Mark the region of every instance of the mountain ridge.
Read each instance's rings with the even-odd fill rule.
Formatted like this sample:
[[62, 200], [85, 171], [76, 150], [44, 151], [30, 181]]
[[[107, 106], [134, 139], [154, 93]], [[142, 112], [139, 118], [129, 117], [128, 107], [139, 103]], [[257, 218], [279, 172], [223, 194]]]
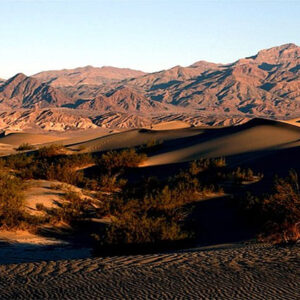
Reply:
[[[19, 73], [4, 82], [0, 82], [0, 110], [5, 110], [58, 108], [63, 107], [71, 108], [77, 115], [81, 113], [93, 120], [103, 120], [102, 115], [110, 116], [115, 115], [117, 119], [121, 120], [125, 119], [124, 114], [128, 115], [132, 127], [150, 123], [156, 118], [174, 119], [176, 115], [183, 119], [196, 119], [196, 124], [209, 122], [215, 125], [218, 120], [235, 119], [246, 119], [255, 117], [287, 119], [300, 116], [300, 47], [292, 43], [261, 50], [255, 55], [240, 59], [230, 64], [218, 64], [200, 60], [187, 67], [175, 66], [169, 69], [151, 73], [122, 68], [106, 67], [96, 68], [91, 66], [53, 71], [46, 71], [30, 76]], [[109, 127], [109, 122], [104, 125]]]

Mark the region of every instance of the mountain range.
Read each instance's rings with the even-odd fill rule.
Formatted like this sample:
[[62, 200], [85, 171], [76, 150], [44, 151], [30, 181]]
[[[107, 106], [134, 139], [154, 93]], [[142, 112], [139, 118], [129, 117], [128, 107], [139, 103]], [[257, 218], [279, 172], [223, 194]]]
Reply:
[[[259, 117], [278, 119], [296, 118], [300, 116], [300, 47], [294, 44], [287, 44], [259, 51], [256, 55], [238, 60], [230, 64], [216, 64], [203, 61], [199, 61], [187, 67], [176, 66], [170, 69], [152, 73], [147, 73], [140, 71], [110, 67], [97, 68], [90, 66], [80, 68], [55, 71], [46, 71], [30, 76], [20, 73], [7, 80], [0, 79], [0, 129], [6, 129], [22, 115], [30, 116], [51, 113], [51, 126], [44, 126], [42, 121], [37, 127], [52, 130], [56, 128], [83, 128], [91, 126], [120, 127], [138, 127], [166, 120], [182, 120], [194, 125], [232, 124], [248, 118]], [[76, 124], [82, 124], [75, 126], [69, 126], [71, 114]], [[63, 127], [65, 117], [69, 125]], [[21, 124], [26, 124], [23, 117]], [[23, 129], [19, 125], [18, 130]]]

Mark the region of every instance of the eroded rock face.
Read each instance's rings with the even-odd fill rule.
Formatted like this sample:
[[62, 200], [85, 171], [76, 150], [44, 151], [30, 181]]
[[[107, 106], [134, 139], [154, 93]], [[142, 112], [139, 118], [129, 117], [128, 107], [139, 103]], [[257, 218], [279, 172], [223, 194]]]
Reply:
[[57, 107], [61, 106], [66, 103], [72, 100], [61, 91], [56, 89], [49, 85], [41, 82], [34, 78], [25, 75], [20, 72], [13, 77], [1, 84], [0, 89], [0, 108], [11, 108], [15, 109], [19, 108], [48, 107]]
[[[0, 111], [10, 111], [16, 119], [8, 122], [17, 122], [20, 127], [27, 126], [24, 118], [17, 111], [21, 109], [33, 109], [25, 113], [33, 116], [26, 119], [35, 120], [37, 112], [46, 108], [50, 109], [64, 107], [69, 109], [55, 111], [55, 115], [60, 113], [64, 121], [60, 120], [58, 115], [51, 116], [51, 122], [46, 124], [44, 120], [36, 126], [47, 128], [68, 128], [64, 124], [70, 124], [73, 115], [74, 128], [89, 126], [119, 127], [123, 128], [147, 126], [158, 121], [177, 120], [188, 122], [193, 125], [208, 125], [238, 123], [248, 118], [259, 117], [286, 119], [300, 116], [300, 47], [293, 44], [287, 44], [281, 46], [259, 51], [256, 55], [239, 60], [231, 64], [225, 65], [199, 61], [187, 67], [176, 66], [170, 69], [148, 74], [139, 71], [109, 67], [96, 68], [89, 66], [70, 70], [52, 71], [42, 72], [31, 77], [19, 74], [6, 81], [0, 81]], [[79, 116], [85, 120], [77, 122]], [[6, 124], [4, 118], [1, 123]]]
[[32, 128], [42, 129], [46, 131], [60, 131], [80, 129], [84, 129], [97, 128], [98, 126], [92, 123], [92, 122], [89, 118], [76, 115], [71, 112], [59, 109], [42, 109], [40, 110], [17, 110], [8, 112], [4, 112], [0, 113], [0, 128], [3, 130], [10, 130], [21, 131], [25, 129], [34, 129]]

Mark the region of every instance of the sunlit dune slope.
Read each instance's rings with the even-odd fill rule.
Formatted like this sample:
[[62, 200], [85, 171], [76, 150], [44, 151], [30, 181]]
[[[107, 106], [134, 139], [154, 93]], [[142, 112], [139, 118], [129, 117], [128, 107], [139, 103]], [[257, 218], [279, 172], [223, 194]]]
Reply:
[[6, 135], [3, 135], [5, 134], [0, 135], [0, 143], [2, 144], [6, 144], [16, 146], [18, 146], [24, 143], [28, 143], [33, 145], [54, 142], [63, 140], [65, 138], [57, 136], [47, 135], [43, 135], [31, 133], [10, 133]]
[[112, 134], [102, 137], [91, 140], [86, 142], [70, 144], [69, 148], [73, 149], [77, 149], [81, 147], [85, 147], [88, 151], [101, 151], [113, 149], [117, 149], [136, 146], [145, 144], [149, 142], [158, 142], [192, 136], [200, 134], [205, 131], [203, 129], [189, 128], [184, 129], [170, 130], [159, 130], [137, 129], [127, 131], [119, 133]]
[[299, 127], [300, 127], [300, 118], [295, 118], [293, 119], [281, 121], [289, 124]]
[[191, 127], [189, 126], [191, 125], [186, 122], [182, 121], [170, 121], [168, 122], [163, 122], [156, 124], [152, 125], [152, 127], [149, 127], [153, 130], [166, 130], [179, 129]]
[[202, 134], [189, 138], [181, 139], [177, 141], [170, 142], [162, 152], [149, 158], [144, 165], [147, 166], [174, 163], [194, 160], [203, 157], [213, 157], [228, 156], [258, 151], [272, 150], [300, 146], [300, 128], [293, 125], [280, 122], [260, 119], [254, 119], [240, 126], [218, 129], [213, 129], [207, 130]]

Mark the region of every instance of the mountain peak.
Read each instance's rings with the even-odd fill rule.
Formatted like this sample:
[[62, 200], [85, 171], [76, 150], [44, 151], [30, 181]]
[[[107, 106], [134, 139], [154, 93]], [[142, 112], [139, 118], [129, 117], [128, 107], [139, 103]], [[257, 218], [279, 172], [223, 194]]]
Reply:
[[299, 59], [300, 57], [300, 47], [294, 44], [290, 43], [289, 44], [285, 44], [280, 46], [264, 49], [260, 51], [254, 57], [250, 57], [258, 61], [263, 61], [265, 62], [277, 64], [282, 63], [295, 59]]
[[17, 74], [10, 78], [9, 80], [12, 80], [10, 81], [15, 80], [23, 80], [27, 78], [27, 76], [23, 73], [17, 73]]

